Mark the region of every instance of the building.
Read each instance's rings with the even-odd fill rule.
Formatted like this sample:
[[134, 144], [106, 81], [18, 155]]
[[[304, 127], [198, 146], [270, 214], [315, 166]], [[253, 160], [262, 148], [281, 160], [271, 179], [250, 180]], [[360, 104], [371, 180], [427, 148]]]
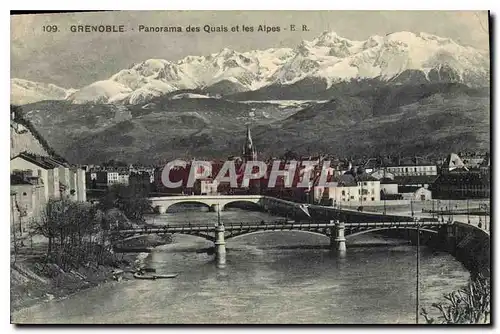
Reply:
[[394, 179], [395, 175], [395, 174], [392, 173], [387, 171], [387, 169], [379, 169], [370, 173], [371, 176], [375, 178], [380, 180], [383, 179]]
[[367, 174], [356, 175], [350, 174], [344, 174], [335, 178], [332, 180], [338, 184], [336, 186], [328, 188], [328, 198], [332, 201], [334, 205], [342, 205], [353, 202], [357, 205], [363, 205], [363, 203], [369, 204], [371, 202], [376, 202], [380, 201], [380, 181]]
[[22, 233], [28, 231], [33, 220], [39, 219], [41, 217], [42, 211], [46, 203], [44, 185], [40, 177], [20, 172], [11, 175], [11, 214], [15, 230]]
[[380, 184], [381, 196], [382, 194], [389, 195], [394, 195], [399, 193], [398, 188], [399, 184], [390, 179], [383, 179], [384, 180], [381, 180]]
[[31, 123], [23, 118], [20, 107], [11, 106], [10, 136], [11, 142], [10, 158], [11, 180], [11, 208], [12, 222], [20, 226], [16, 231], [24, 231], [26, 226], [24, 222], [38, 219], [48, 200], [53, 199], [68, 199], [78, 201], [86, 201], [86, 182], [85, 171], [77, 166], [73, 166], [68, 163], [52, 149], [44, 139], [36, 130]]
[[411, 192], [401, 193], [403, 199], [407, 200], [420, 201], [425, 201], [432, 200], [432, 194], [431, 190], [421, 187], [416, 190]]
[[443, 163], [441, 170], [442, 173], [450, 172], [458, 169], [467, 171], [468, 169], [458, 155], [454, 153], [450, 153], [447, 157]]
[[71, 167], [67, 163], [59, 161], [51, 157], [32, 154], [23, 152], [12, 158], [10, 163], [11, 173], [17, 173], [24, 172], [33, 176], [39, 177], [44, 187], [44, 195], [46, 200], [53, 199], [67, 198], [79, 201], [86, 201], [86, 186], [85, 171], [79, 168]]
[[441, 174], [434, 182], [431, 187], [435, 199], [458, 199], [481, 198], [490, 198], [490, 183], [491, 183], [489, 171], [468, 171], [462, 168], [458, 169], [455, 168], [454, 170]]
[[409, 165], [391, 166], [383, 167], [385, 171], [395, 176], [434, 176], [438, 174], [437, 170], [437, 166], [429, 164], [430, 165]]
[[132, 172], [129, 177], [129, 185], [133, 190], [135, 193], [139, 193], [144, 195], [148, 197], [151, 192], [152, 188], [151, 176], [150, 174], [145, 172], [143, 173], [136, 172]]
[[428, 175], [422, 175], [420, 176], [399, 176], [395, 177], [392, 181], [393, 183], [397, 183], [399, 187], [399, 191], [401, 194], [401, 188], [414, 188], [414, 190], [422, 187], [424, 188], [428, 188], [434, 183], [438, 176]]
[[119, 172], [118, 175], [118, 183], [121, 184], [125, 185], [129, 185], [129, 178], [130, 176], [128, 172]]
[[219, 183], [215, 180], [211, 178], [204, 178], [202, 179], [197, 179], [194, 185], [194, 194], [197, 195], [217, 195], [218, 193], [218, 187]]
[[86, 176], [87, 180], [91, 182], [94, 188], [108, 187], [113, 185], [118, 184], [128, 185], [129, 183], [130, 172], [126, 169], [122, 169], [110, 168], [112, 169], [97, 170], [93, 170], [87, 171]]
[[119, 172], [117, 171], [106, 171], [104, 172], [106, 175], [106, 181], [108, 186], [119, 183]]

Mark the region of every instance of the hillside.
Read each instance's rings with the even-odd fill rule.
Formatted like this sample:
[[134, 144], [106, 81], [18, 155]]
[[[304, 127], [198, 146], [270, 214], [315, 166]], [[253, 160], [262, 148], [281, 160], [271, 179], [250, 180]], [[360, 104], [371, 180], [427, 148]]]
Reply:
[[62, 152], [72, 162], [89, 162], [98, 163], [113, 157], [133, 161], [141, 160], [151, 162], [180, 155], [189, 156], [207, 151], [220, 152], [232, 147], [234, 135], [244, 131], [247, 124], [257, 125], [270, 123], [284, 119], [298, 110], [297, 105], [285, 106], [269, 103], [242, 103], [219, 99], [180, 97], [178, 93], [160, 97], [146, 104], [129, 106], [93, 103], [81, 104], [73, 104], [67, 101], [45, 101], [23, 106], [23, 113], [39, 130], [56, 149]]
[[291, 116], [279, 124], [261, 127], [254, 132], [254, 141], [264, 148], [280, 143], [300, 153], [326, 151], [337, 154], [359, 154], [363, 155], [400, 152], [404, 154], [444, 154], [451, 151], [488, 149], [490, 140], [490, 105], [489, 92], [484, 89], [474, 89], [458, 84], [433, 84], [435, 85], [386, 87], [354, 94], [337, 96], [329, 102], [304, 109]]
[[[10, 108], [11, 112], [10, 129], [10, 140], [11, 144], [10, 151], [10, 157], [12, 158], [23, 152], [43, 156], [52, 157], [62, 162], [65, 161], [51, 145], [46, 140], [32, 123], [23, 116], [21, 107], [11, 105]], [[51, 138], [50, 143], [54, 142]]]
[[232, 154], [240, 154], [244, 139], [246, 123], [251, 125], [255, 144], [260, 154], [279, 155], [288, 149], [301, 153], [320, 151], [343, 155], [399, 152], [407, 154], [445, 154], [451, 151], [485, 149], [489, 147], [490, 137], [489, 90], [462, 85], [441, 83], [420, 85], [372, 85], [368, 88], [359, 85], [357, 89], [336, 91], [328, 102], [293, 103], [249, 102], [245, 103], [211, 98], [192, 98], [200, 95], [189, 93], [156, 98], [148, 104], [131, 106], [119, 106], [107, 104], [85, 104], [77, 105], [62, 101], [41, 102], [23, 107], [25, 114], [55, 148], [59, 149], [72, 162], [97, 163], [114, 158], [134, 162], [156, 162], [167, 159], [180, 158], [223, 158]]

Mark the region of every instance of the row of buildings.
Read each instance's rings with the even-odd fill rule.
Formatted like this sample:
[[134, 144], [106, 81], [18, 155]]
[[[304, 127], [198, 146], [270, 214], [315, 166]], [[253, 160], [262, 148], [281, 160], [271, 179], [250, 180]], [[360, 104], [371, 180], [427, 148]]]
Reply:
[[16, 231], [22, 233], [28, 230], [30, 222], [41, 218], [46, 203], [51, 199], [65, 199], [82, 202], [86, 201], [86, 191], [85, 170], [79, 167], [68, 164], [64, 159], [57, 155], [32, 126], [31, 124], [24, 120], [17, 110], [11, 108], [11, 114], [10, 127], [11, 137], [10, 168], [11, 172], [10, 181], [10, 191], [11, 223]]
[[[323, 156], [302, 158], [317, 162], [309, 187], [305, 188], [294, 187], [301, 181], [301, 169], [296, 171], [291, 187], [286, 187], [284, 177], [278, 178], [275, 187], [268, 187], [269, 172], [259, 180], [251, 180], [249, 187], [234, 189], [226, 183], [219, 183], [214, 179], [224, 164], [223, 160], [211, 162], [212, 175], [197, 180], [192, 188], [186, 186], [190, 170], [189, 164], [186, 168], [175, 168], [170, 171], [171, 182], [183, 181], [181, 187], [172, 189], [164, 186], [162, 182], [163, 167], [140, 167], [101, 168], [94, 166], [87, 171], [87, 185], [92, 188], [107, 187], [117, 183], [126, 185], [139, 184], [149, 188], [151, 193], [167, 195], [175, 193], [192, 194], [214, 194], [257, 193], [303, 201], [314, 202], [361, 204], [377, 203], [383, 200], [416, 200], [474, 198], [489, 198], [490, 190], [489, 168], [490, 164], [489, 156], [472, 156], [465, 163], [458, 155], [452, 153], [437, 164], [415, 157], [408, 159], [396, 159], [399, 165], [393, 163], [395, 159], [369, 158], [359, 162], [357, 167], [346, 161]], [[247, 134], [241, 157], [234, 157], [239, 172], [244, 170], [245, 162], [258, 159], [249, 128]], [[328, 182], [335, 184], [327, 189], [317, 185], [324, 160], [330, 161]], [[272, 169], [272, 159], [268, 163], [268, 171]], [[286, 161], [282, 161], [281, 169], [285, 167]], [[289, 159], [298, 159], [292, 155]]]

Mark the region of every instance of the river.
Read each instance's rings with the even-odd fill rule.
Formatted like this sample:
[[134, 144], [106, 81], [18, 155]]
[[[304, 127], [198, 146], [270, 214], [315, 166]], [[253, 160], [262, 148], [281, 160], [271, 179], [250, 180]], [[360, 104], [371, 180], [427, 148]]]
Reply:
[[[216, 269], [212, 256], [194, 251], [212, 245], [206, 240], [192, 236], [175, 235], [173, 244], [157, 247], [145, 260], [148, 266], [156, 268], [158, 273], [180, 272], [176, 279], [149, 281], [143, 279], [109, 283], [77, 293], [64, 300], [48, 302], [11, 314], [14, 323], [185, 323], [341, 323], [345, 324], [400, 323], [415, 323], [416, 248], [398, 241], [368, 234], [348, 240], [347, 257], [341, 261], [327, 249], [295, 248], [304, 245], [329, 245], [329, 238], [305, 233], [289, 231], [285, 232], [268, 232], [236, 237], [227, 241], [227, 268]], [[443, 300], [442, 295], [466, 285], [470, 273], [448, 253], [434, 252], [426, 247], [421, 247], [420, 268], [420, 303], [433, 315], [437, 315], [430, 304]], [[171, 223], [184, 221], [201, 222], [217, 221], [217, 213], [192, 211], [156, 216], [154, 224]], [[259, 212], [250, 212], [236, 209], [222, 212], [221, 220], [269, 220], [275, 218]], [[384, 247], [358, 246], [375, 241], [387, 243]], [[421, 316], [420, 323], [425, 323]]]

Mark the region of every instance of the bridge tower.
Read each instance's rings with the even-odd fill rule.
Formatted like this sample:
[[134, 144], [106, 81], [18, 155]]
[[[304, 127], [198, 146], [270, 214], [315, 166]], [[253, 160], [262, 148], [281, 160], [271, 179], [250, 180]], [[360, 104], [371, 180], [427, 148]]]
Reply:
[[218, 268], [225, 268], [226, 264], [226, 253], [225, 238], [224, 233], [225, 235], [225, 230], [224, 226], [222, 222], [219, 222], [216, 227], [215, 230], [215, 238], [216, 236], [215, 246], [216, 264]]
[[336, 251], [339, 258], [344, 258], [346, 255], [346, 247], [345, 228], [345, 224], [337, 220], [335, 223], [332, 219], [330, 222], [332, 225], [335, 224], [335, 227], [331, 227], [330, 240], [331, 249]]

